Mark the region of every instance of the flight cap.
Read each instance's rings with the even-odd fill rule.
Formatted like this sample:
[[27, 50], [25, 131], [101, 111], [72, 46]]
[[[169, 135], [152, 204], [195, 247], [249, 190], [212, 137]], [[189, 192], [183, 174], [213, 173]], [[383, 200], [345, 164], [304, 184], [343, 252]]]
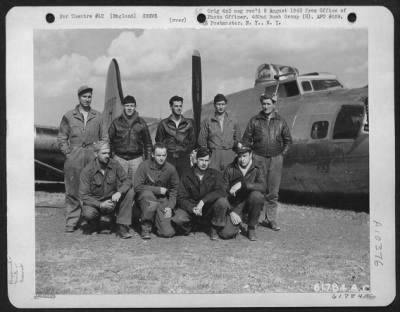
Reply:
[[124, 96], [123, 103], [124, 104], [132, 103], [136, 104], [136, 100], [133, 96], [129, 95], [128, 94], [125, 98]]
[[79, 87], [79, 88], [77, 92], [78, 96], [81, 96], [79, 95], [89, 92], [93, 93], [91, 92], [93, 92], [93, 88], [92, 88], [88, 86], [83, 86]]
[[252, 150], [251, 146], [248, 145], [243, 143], [244, 142], [239, 142], [234, 146], [233, 150], [237, 155], [242, 154], [247, 152], [251, 152]]
[[217, 94], [214, 98], [214, 104], [218, 102], [223, 101], [226, 103], [227, 103], [227, 101], [226, 97], [222, 94]]

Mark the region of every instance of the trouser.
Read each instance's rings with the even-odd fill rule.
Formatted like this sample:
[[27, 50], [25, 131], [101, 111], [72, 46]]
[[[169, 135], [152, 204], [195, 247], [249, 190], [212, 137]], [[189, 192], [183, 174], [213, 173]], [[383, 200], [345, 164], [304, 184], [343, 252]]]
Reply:
[[[131, 187], [128, 192], [124, 195], [122, 195], [113, 212], [107, 215], [111, 216], [109, 217], [114, 217], [116, 214], [116, 223], [128, 226], [131, 224], [134, 195], [134, 191]], [[90, 222], [94, 221], [98, 221], [102, 215], [106, 215], [101, 212], [99, 208], [88, 205], [83, 205], [82, 210], [82, 214], [85, 219]]]
[[167, 161], [173, 165], [176, 169], [179, 176], [180, 177], [182, 177], [185, 173], [190, 171], [191, 167], [190, 162], [190, 154], [184, 153], [174, 153], [168, 152], [167, 155]]
[[65, 198], [66, 206], [66, 227], [77, 227], [81, 216], [81, 205], [79, 195], [80, 174], [83, 169], [88, 163], [94, 159], [94, 153], [93, 146], [91, 145], [86, 147], [78, 146], [73, 147], [71, 153], [67, 155], [64, 165]]
[[[248, 197], [241, 201], [231, 203], [232, 210], [236, 213], [243, 219], [244, 212], [247, 212], [248, 216], [247, 220], [248, 228], [254, 229], [258, 222], [259, 217], [264, 203], [264, 195], [257, 191], [253, 191], [249, 193]], [[227, 216], [226, 226], [218, 233], [221, 238], [227, 239], [235, 237], [239, 232], [239, 225], [234, 225], [231, 220], [230, 216]]]
[[116, 155], [114, 155], [114, 159], [120, 163], [120, 164], [131, 179], [133, 186], [134, 181], [134, 177], [137, 170], [139, 166], [142, 162], [143, 160], [143, 156], [138, 157], [134, 159], [129, 160], [125, 160], [125, 159], [120, 157]]
[[209, 167], [221, 171], [219, 172], [223, 172], [228, 165], [235, 159], [236, 155], [232, 150], [228, 149], [229, 150], [217, 149], [212, 149], [212, 154], [210, 160]]
[[[185, 234], [189, 234], [192, 230], [193, 224], [200, 221], [199, 219], [207, 220], [216, 228], [220, 229], [224, 227], [226, 223], [226, 215], [229, 210], [230, 206], [228, 201], [225, 197], [221, 197], [212, 203], [204, 205], [202, 211], [202, 216], [197, 216], [190, 212], [181, 208], [177, 209], [174, 216], [172, 218], [173, 223]], [[193, 203], [193, 208], [196, 204], [198, 203]]]
[[164, 214], [164, 208], [168, 207], [168, 198], [165, 197], [157, 198], [152, 191], [145, 190], [140, 193], [138, 197], [139, 204], [141, 211], [141, 225], [142, 231], [151, 232], [154, 223], [158, 235], [164, 237], [171, 237], [175, 235], [175, 231], [171, 224], [171, 218], [166, 218]]
[[257, 164], [263, 168], [266, 178], [267, 188], [265, 194], [265, 199], [266, 201], [264, 207], [266, 211], [264, 212], [266, 217], [268, 221], [276, 221], [278, 212], [278, 205], [279, 189], [281, 180], [283, 164], [283, 157], [280, 153], [279, 155], [271, 157], [263, 157], [258, 155], [254, 155], [254, 158]]

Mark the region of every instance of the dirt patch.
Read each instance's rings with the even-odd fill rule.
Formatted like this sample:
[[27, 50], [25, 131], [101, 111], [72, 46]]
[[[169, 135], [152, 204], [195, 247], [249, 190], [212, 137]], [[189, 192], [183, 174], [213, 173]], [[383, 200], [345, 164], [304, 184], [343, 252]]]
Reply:
[[282, 204], [279, 219], [282, 230], [278, 233], [262, 226], [257, 229], [257, 242], [251, 242], [241, 234], [238, 239], [211, 241], [205, 233], [199, 232], [192, 236], [167, 239], [154, 236], [148, 241], [143, 241], [137, 233], [130, 240], [122, 240], [113, 235], [100, 235], [84, 236], [80, 231], [70, 234], [64, 234], [64, 195], [59, 193], [36, 192], [36, 294], [169, 294], [297, 292], [313, 292], [314, 285], [319, 282], [344, 285], [349, 288], [354, 284], [361, 287], [370, 283], [369, 252], [369, 217], [367, 213]]

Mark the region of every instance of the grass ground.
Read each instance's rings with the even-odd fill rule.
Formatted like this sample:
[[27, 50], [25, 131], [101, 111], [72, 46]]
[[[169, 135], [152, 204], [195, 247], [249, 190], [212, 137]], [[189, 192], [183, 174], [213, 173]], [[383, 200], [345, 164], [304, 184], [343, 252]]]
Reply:
[[282, 229], [279, 233], [263, 227], [257, 229], [257, 242], [251, 242], [244, 236], [239, 235], [238, 239], [211, 241], [205, 233], [199, 232], [192, 236], [167, 239], [154, 236], [148, 241], [143, 241], [138, 234], [128, 240], [119, 239], [114, 235], [99, 235], [85, 236], [79, 231], [68, 235], [63, 232], [64, 225], [63, 194], [55, 193], [36, 192], [36, 294], [176, 294], [295, 292], [313, 292], [314, 286], [317, 282], [343, 284], [350, 288], [354, 284], [359, 287], [369, 284], [369, 214], [360, 212], [281, 204], [279, 220]]

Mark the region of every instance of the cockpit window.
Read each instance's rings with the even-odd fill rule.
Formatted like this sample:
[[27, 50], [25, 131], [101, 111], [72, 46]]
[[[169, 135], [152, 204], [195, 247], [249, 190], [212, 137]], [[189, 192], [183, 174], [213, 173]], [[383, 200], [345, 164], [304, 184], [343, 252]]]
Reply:
[[288, 76], [298, 75], [299, 73], [297, 68], [285, 65], [281, 65], [268, 63], [267, 64], [263, 64], [261, 65], [257, 68], [255, 80], [257, 81], [262, 80], [268, 80], [275, 81], [276, 79], [276, 75], [284, 78], [290, 77]]
[[311, 138], [314, 139], [322, 139], [326, 137], [327, 136], [329, 123], [328, 121], [317, 121], [319, 122], [314, 122], [311, 128]]
[[338, 114], [335, 124], [333, 132], [333, 139], [352, 139], [356, 138], [363, 124], [364, 118], [364, 110], [363, 106], [349, 105], [343, 105], [341, 109]]
[[[278, 97], [280, 98], [284, 98], [299, 95], [300, 93], [299, 88], [296, 81], [295, 80], [283, 83], [281, 82], [278, 89]], [[268, 96], [273, 96], [271, 95], [275, 92], [276, 86], [277, 85], [272, 85], [265, 88], [265, 90], [264, 94]]]
[[342, 89], [343, 85], [340, 82], [334, 79], [327, 79], [323, 80], [312, 80], [312, 84], [315, 91], [325, 90], [328, 89], [336, 87], [341, 87]]
[[312, 91], [312, 87], [310, 82], [308, 81], [303, 81], [301, 82], [302, 86], [304, 92]]
[[281, 84], [280, 85], [278, 91], [278, 97], [289, 97], [299, 95], [299, 90], [296, 80]]

